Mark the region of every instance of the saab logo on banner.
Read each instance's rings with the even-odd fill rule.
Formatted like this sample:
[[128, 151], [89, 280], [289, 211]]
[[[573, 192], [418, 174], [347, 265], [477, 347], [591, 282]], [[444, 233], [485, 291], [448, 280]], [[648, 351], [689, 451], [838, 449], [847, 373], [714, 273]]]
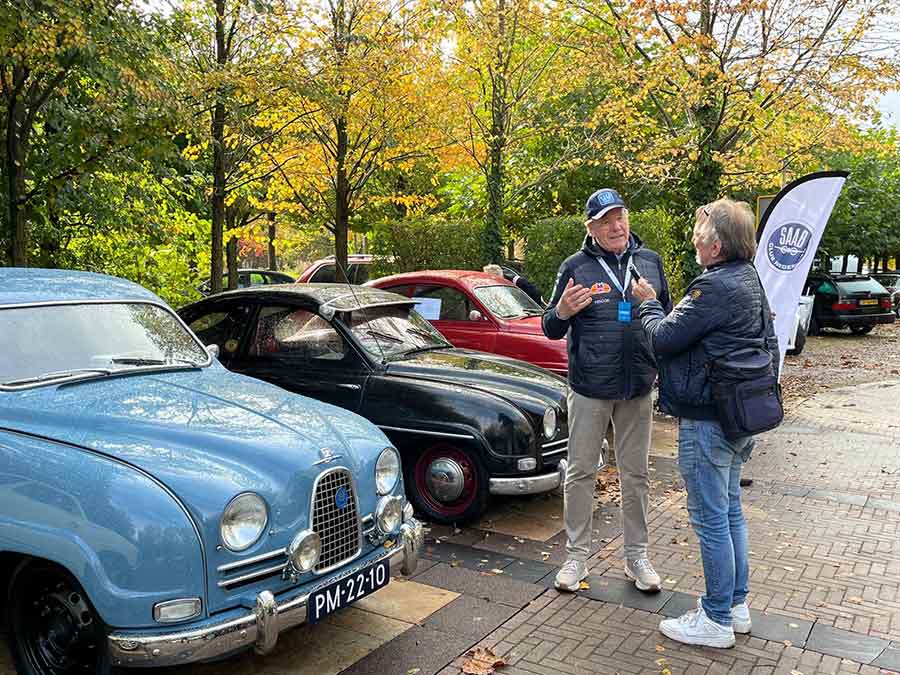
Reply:
[[804, 258], [809, 250], [812, 239], [812, 232], [810, 228], [800, 222], [789, 222], [774, 229], [769, 236], [766, 245], [767, 259], [771, 266], [782, 272], [792, 272]]

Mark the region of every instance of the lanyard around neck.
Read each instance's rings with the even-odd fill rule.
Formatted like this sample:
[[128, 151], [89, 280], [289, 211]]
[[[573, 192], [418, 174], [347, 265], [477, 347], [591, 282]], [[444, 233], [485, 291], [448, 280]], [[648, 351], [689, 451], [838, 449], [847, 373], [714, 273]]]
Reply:
[[624, 301], [626, 298], [626, 292], [630, 285], [631, 278], [630, 259], [630, 253], [626, 252], [621, 259], [625, 260], [626, 268], [626, 273], [624, 281], [624, 286], [621, 284], [617, 276], [602, 257], [598, 256], [597, 259], [609, 277], [611, 282], [622, 295]]

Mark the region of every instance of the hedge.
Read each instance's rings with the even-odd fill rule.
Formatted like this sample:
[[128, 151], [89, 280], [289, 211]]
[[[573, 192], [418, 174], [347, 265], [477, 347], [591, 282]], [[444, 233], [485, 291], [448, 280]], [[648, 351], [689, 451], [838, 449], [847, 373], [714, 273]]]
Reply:
[[484, 264], [481, 241], [484, 224], [479, 222], [451, 221], [435, 216], [422, 216], [376, 224], [372, 230], [370, 251], [374, 257], [372, 278], [389, 274], [419, 270], [456, 269], [481, 270]]

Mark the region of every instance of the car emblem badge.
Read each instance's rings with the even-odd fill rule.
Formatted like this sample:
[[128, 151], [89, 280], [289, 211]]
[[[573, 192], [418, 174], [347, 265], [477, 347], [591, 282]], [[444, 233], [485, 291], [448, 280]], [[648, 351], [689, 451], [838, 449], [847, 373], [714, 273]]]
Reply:
[[335, 494], [335, 504], [338, 510], [342, 510], [347, 506], [350, 500], [349, 492], [346, 487], [342, 486], [337, 491]]
[[333, 453], [331, 449], [326, 447], [319, 450], [320, 459], [315, 462], [314, 461], [314, 465], [321, 465], [330, 463], [342, 457], [342, 455]]

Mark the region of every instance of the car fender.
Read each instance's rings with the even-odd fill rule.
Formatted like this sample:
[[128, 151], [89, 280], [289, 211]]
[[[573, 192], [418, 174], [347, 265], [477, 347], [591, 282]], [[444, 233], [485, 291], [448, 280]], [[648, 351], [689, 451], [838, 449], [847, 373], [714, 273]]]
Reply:
[[496, 468], [507, 465], [512, 457], [520, 457], [534, 454], [537, 449], [537, 439], [534, 427], [526, 412], [500, 396], [472, 388], [415, 378], [374, 376], [370, 378], [365, 415], [397, 442], [408, 436], [417, 436], [425, 441], [467, 441], [475, 443], [484, 451], [486, 462]]
[[0, 550], [5, 553], [45, 559], [63, 566], [78, 580], [104, 623], [117, 628], [154, 627], [153, 604], [179, 598], [199, 597], [206, 609], [206, 581], [203, 549], [196, 524], [175, 494], [152, 476], [129, 464], [82, 447], [0, 427]]

